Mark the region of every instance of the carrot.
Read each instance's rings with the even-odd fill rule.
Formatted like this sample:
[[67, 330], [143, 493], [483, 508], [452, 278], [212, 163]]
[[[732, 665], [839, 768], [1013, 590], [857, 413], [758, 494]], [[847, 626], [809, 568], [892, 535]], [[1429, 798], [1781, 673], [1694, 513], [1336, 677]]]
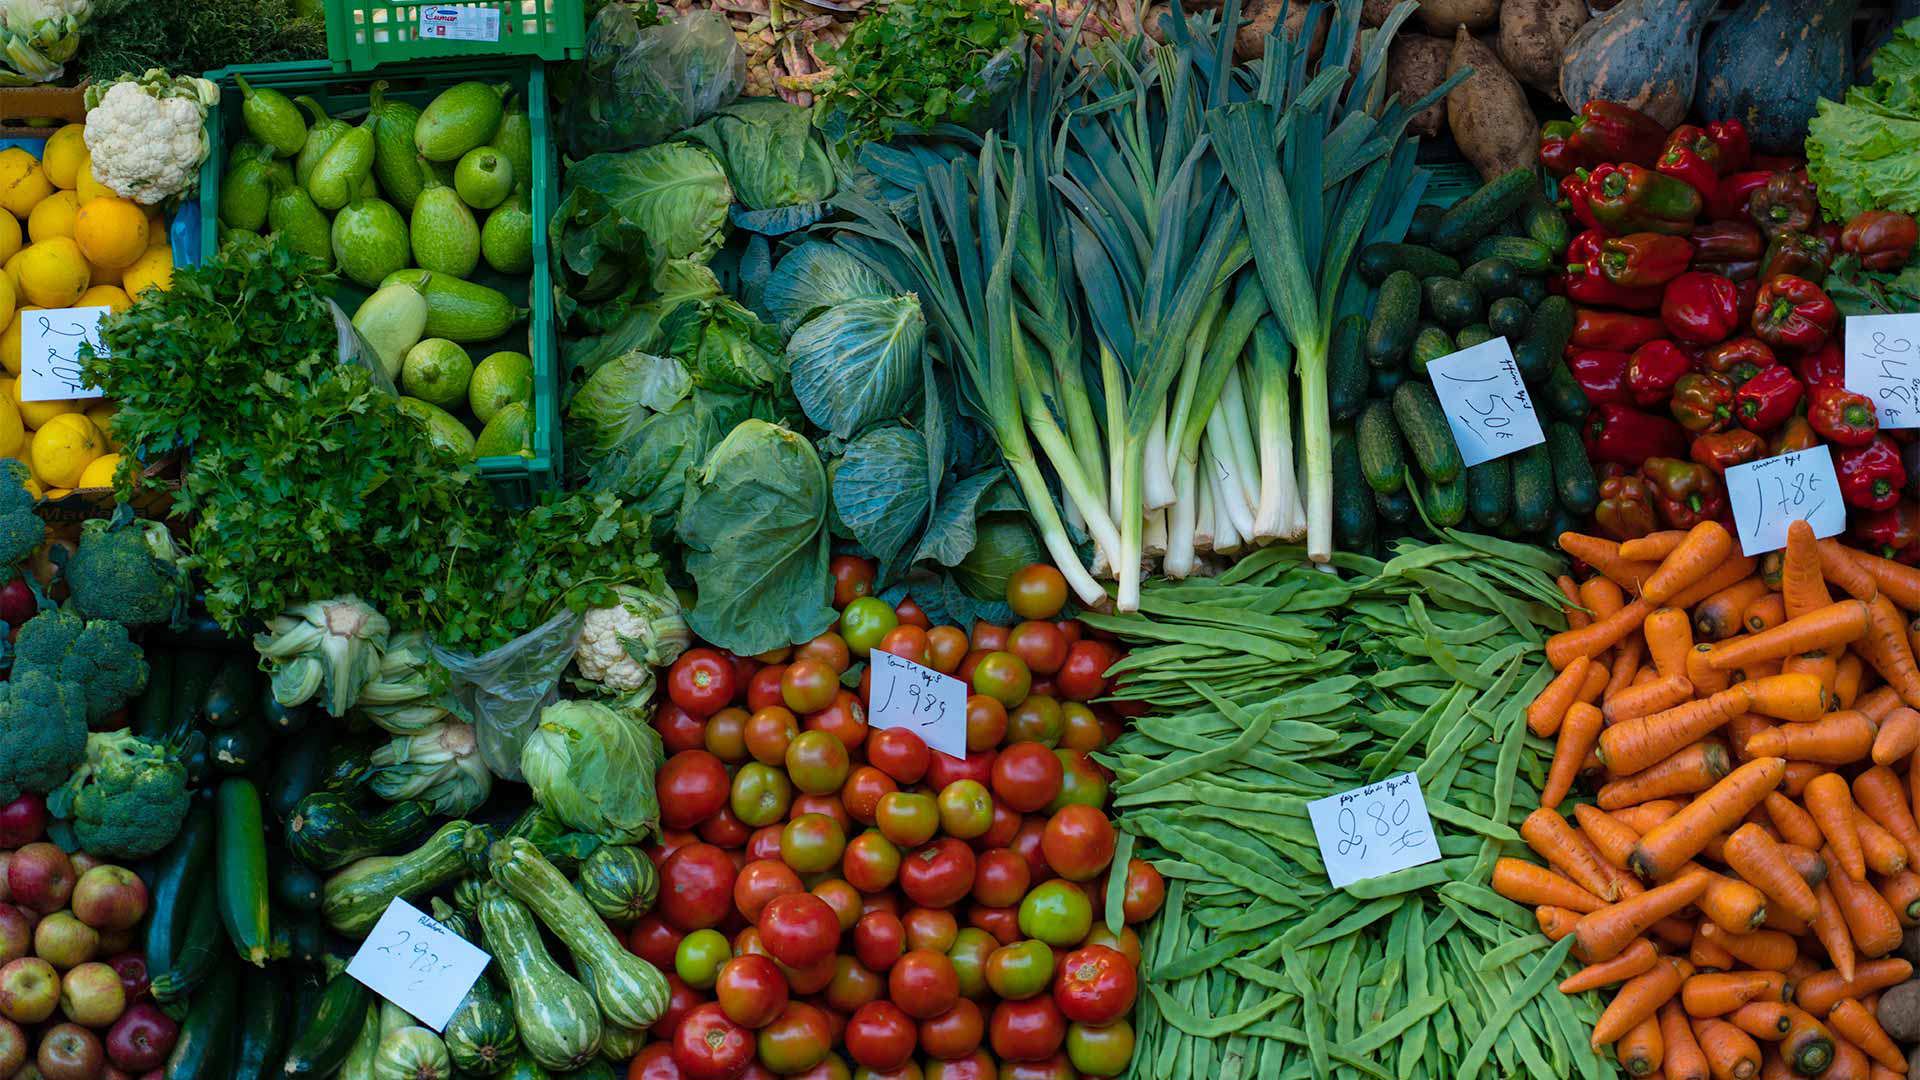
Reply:
[[1788, 617], [1796, 617], [1831, 604], [1832, 598], [1822, 574], [1820, 556], [1811, 525], [1803, 521], [1790, 523], [1782, 567], [1780, 588]]
[[1827, 861], [1856, 881], [1865, 881], [1864, 857], [1854, 822], [1856, 808], [1846, 781], [1836, 773], [1825, 773], [1810, 782], [1802, 798], [1807, 810], [1836, 857]]
[[1668, 916], [1657, 921], [1650, 929], [1650, 935], [1657, 945], [1664, 946], [1667, 951], [1675, 951], [1688, 946], [1694, 935], [1694, 921], [1674, 916]]
[[1629, 859], [1629, 867], [1644, 881], [1659, 881], [1670, 875], [1683, 863], [1699, 852], [1714, 835], [1731, 829], [1779, 783], [1784, 774], [1785, 760], [1769, 756], [1744, 763], [1669, 819], [1643, 835]]
[[1627, 775], [1638, 772], [1693, 744], [1747, 709], [1750, 699], [1747, 691], [1736, 686], [1699, 700], [1692, 701], [1646, 716], [1625, 720], [1604, 730], [1599, 737], [1598, 751], [1603, 762], [1616, 774]]
[[1578, 630], [1567, 630], [1551, 636], [1546, 643], [1549, 662], [1558, 670], [1562, 670], [1577, 656], [1593, 657], [1616, 644], [1638, 629], [1650, 607], [1643, 600], [1635, 600], [1612, 614]]
[[1826, 1018], [1833, 1031], [1854, 1044], [1878, 1062], [1897, 1072], [1904, 1073], [1907, 1069], [1907, 1060], [1872, 1014], [1855, 998], [1843, 998], [1833, 1005]]
[[1637, 688], [1658, 680], [1660, 677], [1656, 668], [1643, 666], [1640, 670], [1636, 672], [1631, 687]]
[[1524, 904], [1563, 907], [1582, 914], [1606, 907], [1606, 902], [1562, 876], [1547, 868], [1515, 858], [1503, 857], [1496, 861], [1491, 880], [1492, 889], [1505, 898]]
[[[1733, 682], [1749, 681], [1780, 674], [1785, 670], [1786, 659], [1766, 659], [1739, 666], [1733, 673]], [[1823, 668], [1818, 674], [1823, 675], [1823, 684], [1830, 673]]]
[[[1696, 930], [1688, 948], [1687, 958], [1697, 972], [1717, 972], [1733, 970], [1740, 961], [1717, 942], [1704, 937]], [[1703, 922], [1702, 926], [1715, 925], [1710, 922]]]
[[1761, 1064], [1761, 1052], [1753, 1038], [1731, 1024], [1715, 1018], [1705, 1018], [1694, 1021], [1693, 1030], [1699, 1046], [1707, 1060], [1713, 1080], [1752, 1080], [1758, 1075]]
[[1908, 855], [1903, 843], [1859, 808], [1856, 801], [1855, 827], [1862, 846], [1863, 860], [1870, 871], [1882, 875], [1897, 874], [1908, 866]]
[[1897, 775], [1886, 764], [1877, 764], [1855, 776], [1851, 790], [1856, 805], [1870, 820], [1890, 834], [1904, 847], [1910, 865], [1920, 866], [1920, 822], [1916, 822], [1910, 809], [1908, 794]]
[[1816, 1075], [1826, 1069], [1832, 1058], [1834, 1042], [1832, 1035], [1821, 1021], [1797, 1006], [1784, 1002], [1751, 1002], [1726, 1018], [1734, 1025], [1757, 1039], [1779, 1043], [1778, 1053], [1793, 1071], [1800, 1075]]
[[1851, 980], [1855, 973], [1856, 952], [1854, 942], [1829, 880], [1814, 887], [1820, 911], [1809, 924], [1827, 952], [1831, 963], [1844, 979]]
[[1696, 903], [1701, 912], [1712, 923], [1733, 934], [1742, 934], [1754, 931], [1762, 925], [1766, 916], [1765, 896], [1759, 889], [1744, 881], [1714, 873], [1714, 880]]
[[1574, 835], [1576, 842], [1598, 862], [1612, 883], [1621, 899], [1639, 895], [1645, 891], [1644, 885], [1622, 865], [1617, 865], [1601, 852], [1593, 840], [1583, 833], [1576, 831]]
[[1658, 1009], [1678, 993], [1689, 972], [1685, 962], [1666, 957], [1660, 959], [1648, 971], [1627, 980], [1619, 989], [1594, 1025], [1591, 1035], [1591, 1044], [1595, 1049], [1622, 1038], [1630, 1028], [1656, 1013]]
[[1920, 667], [1916, 667], [1915, 658], [1909, 638], [1907, 621], [1886, 594], [1877, 594], [1869, 604], [1870, 629], [1867, 638], [1866, 658], [1889, 686], [1893, 687], [1909, 706], [1920, 707]]
[[1783, 842], [1780, 847], [1789, 864], [1811, 888], [1826, 880], [1828, 870], [1826, 862], [1817, 849]]
[[1834, 649], [1864, 637], [1868, 630], [1869, 616], [1867, 605], [1856, 599], [1838, 602], [1758, 634], [1746, 635], [1718, 643], [1708, 661], [1714, 668], [1728, 670], [1816, 649]]
[[1532, 850], [1575, 884], [1604, 901], [1620, 900], [1621, 894], [1617, 884], [1602, 862], [1556, 811], [1542, 808], [1534, 811], [1524, 820], [1519, 833]]
[[1602, 695], [1603, 702], [1634, 685], [1641, 668], [1644, 651], [1644, 637], [1637, 629], [1613, 649], [1609, 662], [1609, 678]]
[[1856, 559], [1854, 553], [1833, 539], [1816, 542], [1820, 557], [1823, 577], [1851, 597], [1861, 601], [1870, 601], [1880, 590], [1875, 576]]
[[[1691, 610], [1704, 601], [1749, 579], [1755, 579], [1756, 560], [1747, 556], [1734, 555], [1726, 560], [1704, 579], [1680, 591], [1667, 600], [1668, 606]], [[1737, 627], [1737, 620], [1754, 594], [1749, 593], [1748, 598], [1730, 612]], [[1696, 634], [1698, 637], [1699, 623], [1696, 612]], [[1762, 581], [1761, 589], [1767, 588]]]
[[1743, 612], [1741, 621], [1744, 631], [1748, 633], [1757, 633], [1778, 626], [1786, 621], [1785, 605], [1779, 593], [1768, 593], [1751, 602]]
[[1712, 921], [1701, 923], [1695, 937], [1722, 949], [1748, 967], [1766, 971], [1784, 971], [1792, 965], [1798, 957], [1798, 946], [1793, 936], [1777, 931], [1759, 930], [1745, 934], [1729, 934]]
[[1861, 691], [1866, 675], [1866, 667], [1859, 654], [1851, 649], [1839, 658], [1832, 681], [1831, 691], [1840, 709], [1852, 708]]
[[1570, 628], [1579, 628], [1589, 624], [1591, 620], [1591, 615], [1582, 604], [1577, 585], [1570, 576], [1562, 574], [1556, 578], [1555, 583], [1564, 598], [1563, 612]]
[[1785, 975], [1777, 971], [1742, 971], [1692, 975], [1681, 987], [1681, 1002], [1689, 1015], [1697, 1017], [1722, 1016], [1733, 1012], [1751, 1001], [1786, 1001], [1788, 996], [1788, 983]]
[[1576, 925], [1577, 953], [1587, 964], [1610, 959], [1618, 954], [1633, 940], [1662, 920], [1695, 902], [1711, 883], [1711, 876], [1700, 870], [1687, 870], [1671, 881], [1619, 902], [1599, 911], [1582, 915]]
[[1749, 577], [1732, 583], [1715, 594], [1705, 598], [1693, 606], [1693, 628], [1696, 639], [1705, 642], [1719, 641], [1742, 632], [1744, 615], [1748, 606], [1769, 592], [1767, 585], [1757, 577]]
[[1871, 958], [1885, 955], [1899, 947], [1903, 933], [1897, 914], [1880, 893], [1867, 884], [1836, 873], [1827, 882], [1859, 954]]
[[1641, 583], [1653, 574], [1658, 567], [1655, 562], [1627, 560], [1620, 555], [1618, 543], [1604, 538], [1571, 532], [1562, 532], [1558, 539], [1561, 549], [1571, 556], [1591, 566], [1598, 572], [1630, 593], [1637, 594], [1641, 591]]
[[1626, 807], [1609, 813], [1616, 819], [1634, 829], [1637, 835], [1648, 831], [1680, 810], [1683, 804], [1677, 800], [1658, 799], [1633, 807]]
[[1872, 760], [1879, 766], [1889, 766], [1909, 758], [1916, 749], [1920, 749], [1920, 713], [1909, 707], [1902, 706], [1889, 711], [1880, 722], [1871, 751]]
[[1588, 803], [1577, 803], [1574, 807], [1574, 815], [1580, 832], [1594, 847], [1601, 857], [1611, 865], [1624, 868], [1627, 857], [1640, 836], [1640, 832], [1613, 814]]
[[1746, 749], [1750, 754], [1780, 757], [1829, 765], [1844, 765], [1868, 757], [1876, 733], [1872, 722], [1863, 713], [1847, 710], [1827, 714], [1816, 721], [1783, 725], [1755, 735], [1748, 741]]
[[1628, 1076], [1643, 1078], [1653, 1076], [1660, 1070], [1664, 1057], [1665, 1050], [1657, 1013], [1643, 1018], [1615, 1043], [1615, 1056]]
[[1821, 1080], [1870, 1080], [1873, 1063], [1866, 1053], [1845, 1038], [1834, 1038], [1831, 1062], [1821, 1075]]
[[1601, 711], [1586, 703], [1575, 702], [1568, 711], [1557, 735], [1555, 752], [1539, 804], [1544, 808], [1556, 807], [1569, 793], [1581, 767], [1595, 747], [1603, 722]]
[[1800, 980], [1796, 990], [1795, 1002], [1814, 1016], [1824, 1017], [1839, 1000], [1850, 997], [1861, 997], [1905, 982], [1913, 973], [1913, 966], [1906, 960], [1895, 957], [1862, 961], [1850, 978], [1835, 970], [1825, 970]]
[[1727, 689], [1731, 684], [1731, 674], [1714, 668], [1710, 664], [1713, 645], [1703, 642], [1695, 645], [1686, 658], [1686, 676], [1693, 685], [1697, 695], [1709, 696]]
[[1884, 724], [1889, 715], [1902, 705], [1897, 693], [1890, 687], [1880, 686], [1861, 695], [1852, 707], [1866, 714], [1877, 723]]
[[1689, 535], [1688, 530], [1664, 530], [1650, 533], [1645, 536], [1621, 541], [1619, 545], [1619, 552], [1622, 558], [1632, 561], [1651, 561], [1657, 563], [1667, 558]]
[[1584, 656], [1576, 658], [1555, 676], [1540, 692], [1527, 709], [1528, 730], [1541, 737], [1549, 737], [1556, 733], [1568, 709], [1576, 700], [1581, 689], [1584, 685], [1591, 660]]
[[1543, 935], [1556, 942], [1573, 933], [1581, 914], [1572, 910], [1552, 905], [1540, 905], [1535, 908], [1536, 923]]
[[1709, 1072], [1706, 1058], [1695, 1038], [1690, 1019], [1678, 1002], [1669, 1000], [1657, 1013], [1666, 1050], [1662, 1067], [1669, 1080], [1708, 1080]]
[[1576, 700], [1590, 704], [1599, 701], [1610, 680], [1611, 672], [1609, 664], [1600, 662], [1590, 662], [1587, 671], [1587, 676], [1576, 696]]
[[1595, 573], [1579, 586], [1581, 602], [1589, 611], [1593, 620], [1602, 619], [1616, 612], [1627, 603], [1626, 594], [1617, 584]]
[[1812, 675], [1785, 673], [1740, 684], [1750, 700], [1750, 706], [1754, 711], [1778, 720], [1805, 722], [1816, 720], [1834, 704], [1818, 678]]
[[[1662, 677], [1655, 674], [1646, 681], [1618, 693], [1606, 701], [1604, 711], [1606, 721], [1610, 725], [1660, 712], [1684, 703], [1695, 696], [1692, 684], [1682, 675]], [[1643, 669], [1643, 675], [1657, 669]]]
[[1686, 655], [1694, 646], [1691, 620], [1683, 609], [1664, 607], [1649, 613], [1642, 628], [1652, 662], [1660, 677], [1684, 676]]
[[1817, 822], [1801, 807], [1786, 796], [1775, 793], [1768, 796], [1764, 802], [1765, 811], [1783, 840], [1807, 848], [1817, 850], [1823, 841]]
[[1867, 1080], [1896, 1080], [1906, 1074], [1886, 1067], [1877, 1062], [1871, 1062]]
[[1661, 604], [1685, 588], [1701, 581], [1733, 553], [1734, 543], [1731, 534], [1718, 521], [1708, 520], [1695, 525], [1686, 536], [1643, 582], [1640, 595], [1650, 603]]
[[1822, 541], [1823, 567], [1825, 554], [1824, 545], [1831, 543], [1836, 550], [1851, 557], [1853, 564], [1872, 578], [1879, 591], [1885, 593], [1900, 608], [1910, 611], [1920, 610], [1920, 572], [1910, 566], [1861, 551], [1848, 549], [1834, 541]]
[[1650, 970], [1659, 957], [1658, 950], [1646, 938], [1638, 938], [1617, 956], [1607, 961], [1590, 965], [1563, 980], [1558, 987], [1563, 994], [1574, 994], [1619, 983]]
[[1904, 927], [1920, 926], [1920, 874], [1910, 868], [1881, 880], [1879, 887], [1882, 896], [1894, 910]]
[[1709, 789], [1733, 768], [1725, 745], [1717, 739], [1706, 739], [1687, 747], [1643, 770], [1606, 783], [1598, 790], [1597, 801], [1601, 809], [1612, 810], [1672, 795], [1690, 795]]
[[1757, 887], [1771, 900], [1796, 918], [1809, 921], [1817, 914], [1818, 906], [1812, 890], [1789, 862], [1781, 846], [1758, 825], [1747, 823], [1735, 830], [1729, 838], [1724, 849], [1728, 865], [1745, 880]]
[[1752, 737], [1761, 732], [1770, 730], [1776, 725], [1769, 720], [1755, 713], [1743, 713], [1732, 718], [1725, 727], [1724, 733], [1735, 761], [1743, 763], [1757, 756], [1747, 749]]

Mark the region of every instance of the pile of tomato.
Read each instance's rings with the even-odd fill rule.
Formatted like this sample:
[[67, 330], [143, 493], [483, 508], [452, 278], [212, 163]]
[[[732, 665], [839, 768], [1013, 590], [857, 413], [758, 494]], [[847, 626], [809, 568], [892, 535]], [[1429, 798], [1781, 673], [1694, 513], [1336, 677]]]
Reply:
[[[1008, 599], [1019, 625], [935, 626], [911, 600], [893, 606], [872, 595], [874, 567], [864, 559], [834, 559], [836, 627], [801, 646], [746, 659], [708, 648], [691, 649], [669, 671], [656, 723], [670, 756], [656, 778], [665, 836], [653, 850], [661, 880], [657, 909], [632, 927], [628, 947], [670, 975], [671, 1004], [628, 1071], [629, 1080], [729, 1080], [777, 1076], [819, 1080], [1055, 1080], [1115, 1076], [1126, 1069], [1135, 1039], [1127, 1018], [1140, 989], [1138, 924], [1160, 908], [1163, 878], [1141, 859], [1122, 867], [1120, 920], [1105, 911], [1117, 835], [1105, 812], [1109, 775], [1090, 756], [1120, 731], [1120, 707], [1105, 703], [1120, 650], [1062, 614], [1067, 584], [1049, 565], [1026, 566], [1009, 580]], [[848, 673], [875, 649], [901, 656], [967, 682], [965, 758], [940, 754], [907, 728], [868, 728], [866, 674], [855, 684]]]

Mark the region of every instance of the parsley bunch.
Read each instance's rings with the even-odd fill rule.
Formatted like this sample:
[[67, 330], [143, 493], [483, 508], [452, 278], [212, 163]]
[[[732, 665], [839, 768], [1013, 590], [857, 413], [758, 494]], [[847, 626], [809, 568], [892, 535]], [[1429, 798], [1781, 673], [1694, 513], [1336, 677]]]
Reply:
[[896, 0], [878, 13], [863, 17], [829, 58], [835, 69], [822, 101], [838, 143], [850, 147], [907, 132], [923, 132], [942, 122], [967, 122], [972, 109], [990, 97], [986, 66], [994, 56], [1039, 30], [1039, 25], [1016, 0]]

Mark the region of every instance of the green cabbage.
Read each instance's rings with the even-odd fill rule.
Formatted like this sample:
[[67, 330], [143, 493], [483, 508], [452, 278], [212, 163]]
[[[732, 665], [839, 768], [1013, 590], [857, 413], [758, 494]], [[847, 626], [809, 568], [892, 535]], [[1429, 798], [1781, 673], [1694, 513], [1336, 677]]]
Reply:
[[607, 843], [640, 844], [657, 828], [659, 811], [652, 777], [665, 758], [657, 735], [650, 727], [630, 721], [611, 708], [595, 701], [560, 701], [542, 710], [539, 724], [526, 740], [519, 763], [536, 800], [544, 809], [572, 829], [597, 836]]

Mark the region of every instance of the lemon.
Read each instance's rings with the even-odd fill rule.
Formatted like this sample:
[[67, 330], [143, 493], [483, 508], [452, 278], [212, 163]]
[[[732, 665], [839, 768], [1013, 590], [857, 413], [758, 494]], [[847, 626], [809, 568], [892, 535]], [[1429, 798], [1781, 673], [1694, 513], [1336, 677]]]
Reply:
[[122, 285], [124, 269], [105, 267], [89, 262], [89, 280], [93, 286], [109, 285], [118, 287]]
[[101, 437], [89, 419], [79, 413], [69, 413], [52, 417], [34, 435], [30, 450], [35, 473], [52, 487], [71, 488], [79, 483], [87, 467], [104, 452]]
[[115, 436], [112, 427], [116, 407], [113, 403], [100, 399], [95, 399], [85, 410], [85, 415], [92, 421], [100, 432], [109, 451], [117, 453], [121, 449], [121, 445]]
[[120, 312], [131, 306], [132, 300], [122, 289], [114, 285], [96, 284], [91, 287], [78, 298], [73, 306], [78, 307], [101, 306], [107, 307], [114, 313]]
[[149, 249], [124, 270], [121, 280], [121, 288], [131, 297], [138, 297], [141, 292], [151, 286], [164, 292], [171, 289], [173, 270], [173, 255], [170, 246], [160, 245]]
[[148, 237], [147, 244], [149, 248], [169, 243], [169, 227], [167, 219], [163, 213], [156, 210], [148, 216]]
[[74, 237], [79, 204], [77, 196], [72, 191], [59, 191], [42, 200], [32, 209], [27, 220], [27, 236], [35, 242], [62, 236]]
[[0, 399], [0, 456], [11, 457], [18, 455], [26, 446], [26, 434], [23, 421], [17, 409], [10, 400]]
[[149, 224], [145, 211], [130, 200], [118, 198], [99, 198], [82, 204], [73, 223], [73, 236], [88, 262], [111, 268], [123, 268], [130, 265], [148, 249]]
[[20, 294], [20, 286], [19, 265], [24, 254], [24, 247], [7, 259], [5, 263], [0, 265], [0, 272], [7, 276], [14, 288], [16, 295]]
[[0, 150], [0, 205], [18, 218], [26, 218], [36, 204], [51, 194], [53, 188], [38, 160], [27, 150], [17, 147]]
[[11, 280], [0, 273], [0, 316], [4, 317], [10, 325], [14, 320], [14, 315], [17, 298], [12, 286]]
[[45, 501], [56, 502], [65, 498], [73, 493], [73, 489], [61, 487], [50, 487], [45, 489], [44, 494], [40, 497]]
[[18, 267], [22, 292], [28, 300], [38, 306], [49, 308], [68, 308], [91, 284], [87, 261], [77, 242], [73, 238], [56, 237], [30, 245], [23, 253]]
[[82, 472], [76, 487], [85, 489], [109, 488], [113, 486], [115, 474], [121, 461], [120, 454], [108, 452], [101, 455], [89, 463]]
[[0, 214], [0, 262], [11, 260], [22, 249], [23, 232], [19, 221], [8, 214]]
[[19, 401], [14, 385], [23, 367], [21, 352], [24, 316], [26, 312], [41, 309], [28, 305], [17, 307], [11, 316], [4, 332], [0, 332], [0, 362], [11, 377], [7, 379], [6, 396], [11, 401]]
[[42, 151], [41, 164], [49, 180], [57, 189], [74, 190], [82, 163], [88, 159], [88, 151], [84, 140], [85, 124], [74, 123], [63, 126], [49, 138]]
[[82, 161], [80, 167], [77, 171], [75, 191], [80, 203], [84, 204], [95, 198], [104, 197], [117, 197], [117, 193], [97, 180], [91, 168], [91, 158], [90, 153]]
[[[23, 401], [21, 397], [23, 380], [15, 378], [10, 389], [10, 395], [17, 407], [26, 426], [36, 431], [44, 427], [56, 417], [80, 414], [79, 404], [76, 400]], [[40, 472], [36, 463], [36, 473]]]

